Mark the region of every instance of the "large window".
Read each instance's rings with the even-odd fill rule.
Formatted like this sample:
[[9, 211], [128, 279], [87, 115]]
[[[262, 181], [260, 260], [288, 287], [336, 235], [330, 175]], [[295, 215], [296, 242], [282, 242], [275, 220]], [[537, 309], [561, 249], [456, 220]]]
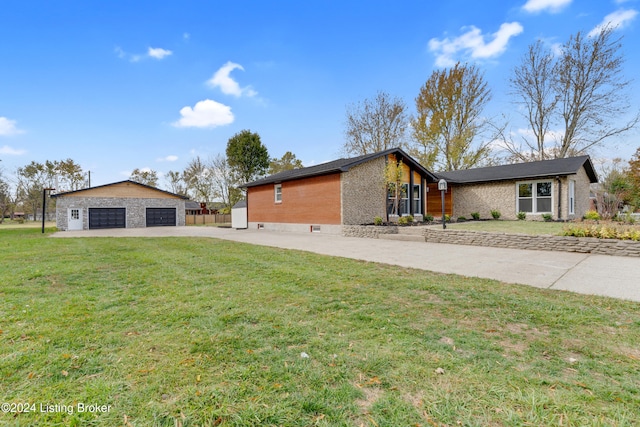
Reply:
[[517, 203], [519, 212], [534, 213], [552, 213], [552, 181], [538, 181], [536, 182], [522, 182], [517, 184], [517, 192], [518, 196]]
[[413, 187], [413, 214], [421, 214], [421, 186], [418, 184], [414, 184]]

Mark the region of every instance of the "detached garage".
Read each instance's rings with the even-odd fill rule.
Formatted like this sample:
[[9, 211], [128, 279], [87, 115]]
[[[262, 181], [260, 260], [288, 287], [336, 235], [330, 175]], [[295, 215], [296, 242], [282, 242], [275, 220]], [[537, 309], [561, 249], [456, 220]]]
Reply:
[[73, 230], [115, 228], [137, 228], [163, 226], [185, 226], [185, 203], [186, 197], [132, 181], [128, 180], [105, 185], [52, 195], [56, 200], [56, 216], [57, 228], [64, 231]]

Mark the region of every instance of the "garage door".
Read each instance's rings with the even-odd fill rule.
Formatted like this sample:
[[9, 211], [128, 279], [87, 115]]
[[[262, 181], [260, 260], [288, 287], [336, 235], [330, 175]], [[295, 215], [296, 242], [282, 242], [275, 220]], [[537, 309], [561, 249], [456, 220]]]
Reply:
[[126, 228], [126, 212], [125, 208], [89, 208], [89, 228], [92, 229], [117, 228]]
[[163, 226], [176, 226], [176, 208], [146, 208], [146, 227]]

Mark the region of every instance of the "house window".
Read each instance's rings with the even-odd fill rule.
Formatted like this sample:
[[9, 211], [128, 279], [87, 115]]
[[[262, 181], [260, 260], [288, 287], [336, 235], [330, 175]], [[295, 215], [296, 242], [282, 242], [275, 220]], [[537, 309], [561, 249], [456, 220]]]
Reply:
[[536, 182], [523, 182], [517, 184], [517, 203], [519, 212], [534, 213], [548, 213], [552, 212], [552, 181], [538, 181]]
[[280, 184], [275, 184], [274, 188], [275, 202], [276, 203], [281, 203], [282, 201], [282, 185]]
[[413, 214], [421, 214], [421, 186], [418, 184], [414, 184], [413, 187]]
[[410, 214], [409, 207], [409, 184], [404, 183], [406, 184], [402, 184], [401, 198], [400, 200], [399, 211], [399, 215], [408, 215]]
[[574, 216], [575, 212], [575, 181], [571, 180], [569, 180], [569, 214]]

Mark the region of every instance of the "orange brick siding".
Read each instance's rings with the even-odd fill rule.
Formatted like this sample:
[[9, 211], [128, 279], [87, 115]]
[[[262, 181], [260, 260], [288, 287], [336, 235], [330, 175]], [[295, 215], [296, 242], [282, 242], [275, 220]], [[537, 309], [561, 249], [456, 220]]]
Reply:
[[248, 212], [248, 222], [257, 222], [317, 224], [328, 224], [337, 225], [341, 224], [340, 173], [291, 181], [282, 183], [282, 203], [275, 203], [274, 184], [270, 184], [249, 188], [247, 196]]

